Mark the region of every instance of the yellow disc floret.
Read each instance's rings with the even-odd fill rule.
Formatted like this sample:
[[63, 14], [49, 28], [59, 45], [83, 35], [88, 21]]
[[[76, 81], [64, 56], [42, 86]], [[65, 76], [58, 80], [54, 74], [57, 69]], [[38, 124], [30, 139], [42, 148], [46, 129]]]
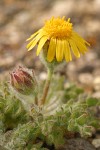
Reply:
[[72, 23], [70, 23], [70, 19], [69, 18], [66, 22], [65, 19], [65, 17], [61, 18], [56, 18], [52, 17], [50, 20], [45, 22], [45, 26], [43, 28], [44, 31], [48, 34], [51, 39], [51, 37], [54, 38], [61, 38], [59, 39], [63, 38], [66, 38], [71, 36], [72, 30]]

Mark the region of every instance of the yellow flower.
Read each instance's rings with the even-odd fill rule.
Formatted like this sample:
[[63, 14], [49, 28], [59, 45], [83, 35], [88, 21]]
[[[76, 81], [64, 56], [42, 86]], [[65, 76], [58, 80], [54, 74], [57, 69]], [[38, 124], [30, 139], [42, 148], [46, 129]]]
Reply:
[[47, 60], [48, 62], [52, 62], [55, 59], [59, 62], [63, 60], [65, 58], [66, 61], [68, 62], [72, 60], [72, 57], [71, 50], [75, 56], [79, 58], [81, 53], [83, 54], [87, 52], [87, 47], [85, 46], [90, 44], [88, 43], [73, 30], [73, 26], [71, 22], [70, 24], [70, 20], [69, 18], [66, 22], [65, 17], [61, 18], [56, 18], [52, 17], [50, 20], [46, 21], [44, 27], [43, 27], [35, 33], [30, 36], [31, 37], [27, 39], [27, 41], [30, 40], [32, 41], [27, 45], [27, 47], [29, 51], [37, 44], [38, 44], [37, 53], [38, 56], [40, 52], [47, 41], [49, 41], [49, 44], [47, 52]]

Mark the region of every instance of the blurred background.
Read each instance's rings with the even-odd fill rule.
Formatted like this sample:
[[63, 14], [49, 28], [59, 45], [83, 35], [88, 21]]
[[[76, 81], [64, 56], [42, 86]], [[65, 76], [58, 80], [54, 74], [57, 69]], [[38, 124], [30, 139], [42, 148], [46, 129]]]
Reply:
[[74, 82], [80, 86], [82, 86], [87, 92], [91, 93], [95, 97], [100, 97], [100, 41], [100, 4], [100, 0], [0, 0], [0, 80], [4, 79], [8, 81], [9, 74], [15, 67], [19, 65], [23, 65], [29, 68], [32, 68], [36, 70], [36, 74], [40, 73], [40, 78], [45, 80], [46, 74], [45, 69], [39, 60], [35, 53], [36, 47], [31, 52], [27, 52], [26, 46], [27, 44], [26, 39], [34, 32], [43, 26], [45, 20], [50, 18], [52, 16], [66, 16], [66, 18], [71, 18], [71, 21], [74, 25], [74, 30], [76, 31], [88, 41], [91, 45], [87, 54], [83, 56], [79, 59], [74, 58], [73, 61], [67, 64], [63, 67], [58, 69], [56, 72], [62, 75], [65, 75], [70, 82]]

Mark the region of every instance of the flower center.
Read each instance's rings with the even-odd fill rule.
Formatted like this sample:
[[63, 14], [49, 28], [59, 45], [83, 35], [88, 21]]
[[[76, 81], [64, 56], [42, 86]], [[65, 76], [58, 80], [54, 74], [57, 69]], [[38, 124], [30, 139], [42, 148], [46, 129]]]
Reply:
[[45, 27], [44, 25], [43, 30], [47, 33], [50, 38], [52, 37], [53, 38], [61, 38], [59, 39], [69, 38], [71, 36], [72, 30], [72, 23], [70, 23], [70, 19], [69, 18], [66, 22], [65, 19], [65, 17], [61, 18], [53, 18], [55, 17], [52, 18], [48, 21], [45, 22]]

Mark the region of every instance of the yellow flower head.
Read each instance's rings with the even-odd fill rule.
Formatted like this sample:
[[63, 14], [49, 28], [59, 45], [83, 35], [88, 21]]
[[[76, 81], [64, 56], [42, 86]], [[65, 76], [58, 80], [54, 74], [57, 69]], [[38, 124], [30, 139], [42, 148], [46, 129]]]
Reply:
[[85, 52], [86, 54], [87, 49], [86, 45], [89, 45], [89, 43], [88, 43], [73, 30], [73, 26], [71, 22], [70, 24], [70, 20], [69, 18], [66, 22], [65, 17], [61, 18], [56, 18], [52, 17], [50, 20], [46, 21], [44, 27], [43, 27], [35, 33], [31, 35], [31, 37], [27, 39], [27, 41], [30, 40], [32, 41], [27, 45], [28, 50], [30, 50], [37, 44], [38, 44], [37, 53], [38, 56], [40, 52], [47, 41], [49, 42], [49, 44], [47, 52], [47, 60], [48, 62], [52, 62], [55, 59], [59, 62], [63, 60], [65, 58], [66, 61], [68, 62], [72, 60], [71, 50], [75, 56], [79, 58], [80, 57], [80, 53], [84, 54]]

